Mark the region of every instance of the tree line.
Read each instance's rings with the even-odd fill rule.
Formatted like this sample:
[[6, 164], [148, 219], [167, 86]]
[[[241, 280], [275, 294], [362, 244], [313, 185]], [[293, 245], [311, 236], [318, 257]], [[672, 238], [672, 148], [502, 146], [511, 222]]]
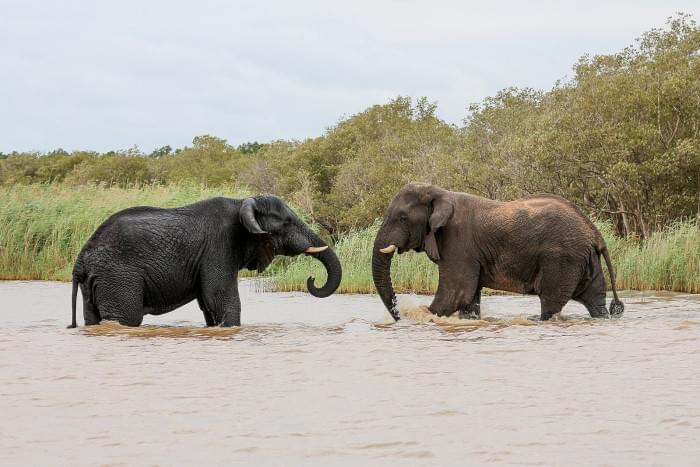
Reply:
[[0, 185], [42, 183], [130, 185], [192, 182], [209, 186], [235, 186], [259, 192], [277, 194], [299, 206], [332, 234], [369, 226], [381, 214], [395, 192], [408, 181], [422, 181], [495, 199], [506, 200], [543, 192], [555, 193], [570, 199], [594, 217], [611, 220], [619, 235], [645, 237], [680, 219], [700, 218], [700, 30], [690, 15], [679, 14], [669, 19], [665, 28], [646, 31], [634, 44], [615, 54], [582, 57], [573, 67], [573, 77], [557, 82], [549, 91], [509, 87], [469, 107], [468, 117], [459, 125], [448, 124], [437, 116], [437, 105], [426, 98], [399, 97], [341, 120], [318, 137], [299, 141], [280, 140], [263, 144], [255, 142], [235, 146], [218, 137], [207, 135], [195, 137], [191, 145], [175, 150], [168, 145], [146, 154], [136, 148], [105, 153], [57, 150], [47, 153], [0, 153]]

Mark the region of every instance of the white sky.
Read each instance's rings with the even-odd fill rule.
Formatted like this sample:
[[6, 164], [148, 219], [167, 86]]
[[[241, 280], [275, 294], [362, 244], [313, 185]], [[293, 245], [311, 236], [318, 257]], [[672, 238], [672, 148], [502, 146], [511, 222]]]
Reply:
[[101, 151], [138, 146], [145, 151], [167, 144], [177, 148], [190, 143], [194, 136], [209, 133], [237, 144], [248, 141], [314, 137], [345, 117], [400, 95], [423, 96], [438, 102], [438, 115], [450, 122], [459, 124], [466, 115], [466, 106], [509, 86], [549, 89], [556, 79], [570, 75], [572, 66], [583, 53], [599, 54], [619, 51], [648, 29], [664, 26], [667, 17], [681, 10], [700, 20], [699, 0], [629, 1], [380, 1], [267, 1], [165, 0], [73, 1], [0, 0], [0, 151], [93, 149]]

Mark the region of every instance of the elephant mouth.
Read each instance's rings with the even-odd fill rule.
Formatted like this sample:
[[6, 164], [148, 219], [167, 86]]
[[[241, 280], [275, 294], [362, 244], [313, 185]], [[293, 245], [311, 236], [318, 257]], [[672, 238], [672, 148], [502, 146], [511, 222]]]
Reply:
[[245, 262], [245, 268], [252, 271], [256, 271], [261, 274], [272, 262], [276, 254], [274, 241], [266, 235], [256, 236], [256, 241], [251, 252], [250, 252], [248, 261]]
[[425, 243], [421, 242], [414, 246], [399, 246], [395, 244], [391, 244], [384, 248], [380, 249], [381, 253], [388, 254], [395, 253], [400, 255], [410, 251], [420, 252], [424, 251], [424, 244]]
[[410, 251], [420, 252], [424, 251], [425, 235], [418, 234], [409, 232], [407, 241], [406, 241], [405, 245], [398, 247], [397, 252], [400, 254]]

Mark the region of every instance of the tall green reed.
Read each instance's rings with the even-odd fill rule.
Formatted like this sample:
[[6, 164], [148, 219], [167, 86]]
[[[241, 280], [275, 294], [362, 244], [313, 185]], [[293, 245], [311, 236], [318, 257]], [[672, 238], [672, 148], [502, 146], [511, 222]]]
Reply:
[[112, 214], [128, 207], [142, 205], [165, 207], [174, 207], [215, 196], [243, 196], [240, 191], [233, 189], [209, 188], [197, 185], [148, 185], [123, 188], [104, 186], [82, 186], [74, 187], [57, 184], [47, 185], [18, 185], [0, 189], [0, 279], [13, 279], [70, 280], [74, 260], [85, 242], [98, 226]]

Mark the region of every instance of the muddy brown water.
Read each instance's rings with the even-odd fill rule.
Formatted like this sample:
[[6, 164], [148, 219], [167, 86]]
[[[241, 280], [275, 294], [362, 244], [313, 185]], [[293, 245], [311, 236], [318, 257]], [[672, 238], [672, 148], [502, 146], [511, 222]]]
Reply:
[[484, 297], [484, 321], [433, 320], [420, 305], [429, 303], [430, 297], [400, 297], [405, 319], [391, 326], [377, 296], [337, 295], [321, 300], [302, 293], [256, 293], [249, 283], [241, 283], [243, 327], [234, 329], [206, 329], [195, 303], [160, 317], [148, 316], [140, 329], [125, 328], [112, 324], [69, 330], [70, 284], [47, 282], [1, 282], [0, 291], [0, 465], [435, 465], [697, 465], [700, 460], [700, 296], [663, 293], [625, 293], [626, 313], [619, 321], [591, 321], [581, 305], [568, 304], [560, 321], [542, 323], [527, 318], [538, 313], [537, 297], [503, 296]]

